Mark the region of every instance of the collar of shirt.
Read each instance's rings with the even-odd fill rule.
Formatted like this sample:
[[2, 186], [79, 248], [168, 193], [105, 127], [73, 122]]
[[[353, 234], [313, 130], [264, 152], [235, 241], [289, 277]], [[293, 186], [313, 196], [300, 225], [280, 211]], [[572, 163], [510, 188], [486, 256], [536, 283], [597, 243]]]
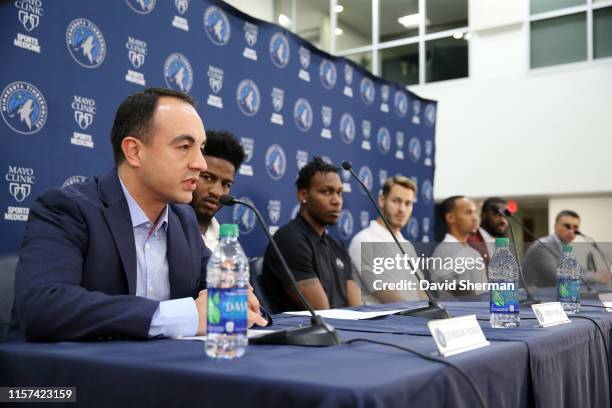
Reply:
[[460, 243], [460, 241], [455, 237], [449, 233], [446, 233], [446, 234], [442, 242], [449, 242], [456, 243]]
[[298, 213], [295, 219], [301, 224], [302, 224], [303, 228], [311, 234], [315, 239], [320, 240], [321, 243], [326, 243], [327, 233], [327, 229], [324, 229], [323, 235], [320, 236], [311, 224], [298, 212]]
[[[136, 228], [144, 224], [152, 224], [142, 209], [130, 194], [120, 178], [119, 178], [121, 186], [127, 201], [133, 228]], [[149, 230], [149, 235], [156, 234], [161, 229], [165, 230], [168, 223], [168, 205], [166, 205], [163, 212], [159, 218], [157, 224]]]
[[[392, 242], [394, 241], [389, 231], [375, 219], [370, 221], [369, 227], [375, 235], [383, 239]], [[400, 230], [399, 235], [396, 235], [398, 241], [406, 241]]]

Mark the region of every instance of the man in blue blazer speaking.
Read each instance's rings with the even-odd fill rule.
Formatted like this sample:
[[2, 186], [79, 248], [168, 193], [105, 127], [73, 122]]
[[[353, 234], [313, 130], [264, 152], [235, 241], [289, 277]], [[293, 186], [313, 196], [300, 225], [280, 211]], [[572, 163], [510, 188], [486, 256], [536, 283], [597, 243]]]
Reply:
[[[189, 205], [199, 174], [207, 169], [201, 150], [206, 140], [204, 126], [190, 96], [167, 89], [151, 88], [130, 96], [118, 107], [111, 135], [116, 168], [105, 174], [63, 189], [53, 189], [40, 196], [32, 206], [16, 272], [14, 315], [28, 340], [52, 341], [168, 337], [206, 333], [206, 265], [211, 252], [203, 244], [195, 215]], [[248, 325], [269, 323], [260, 314], [259, 302], [250, 290], [249, 297]]]

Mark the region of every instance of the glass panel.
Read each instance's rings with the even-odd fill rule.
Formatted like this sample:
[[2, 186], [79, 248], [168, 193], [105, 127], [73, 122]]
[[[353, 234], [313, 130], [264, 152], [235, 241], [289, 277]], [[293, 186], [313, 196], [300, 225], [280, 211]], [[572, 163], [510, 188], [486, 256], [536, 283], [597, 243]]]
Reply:
[[365, 69], [370, 72], [372, 72], [372, 52], [363, 52], [365, 53], [360, 53], [348, 55], [345, 57], [361, 66]]
[[586, 1], [584, 0], [530, 0], [530, 11], [531, 15], [536, 14], [575, 6], [584, 5]]
[[593, 34], [593, 46], [594, 58], [603, 58], [612, 56], [612, 7], [608, 7], [602, 9], [594, 10], [593, 19], [594, 23]]
[[579, 13], [540, 21], [531, 22], [531, 67], [533, 68], [586, 60], [587, 55], [586, 22], [586, 13]]
[[447, 37], [426, 42], [426, 82], [432, 82], [460, 78], [468, 77], [468, 49], [469, 41], [463, 38]]
[[330, 28], [329, 5], [329, 0], [296, 0], [296, 32], [299, 36], [315, 45], [319, 48], [328, 51], [330, 50]]
[[418, 43], [403, 46], [384, 49], [380, 51], [381, 69], [381, 73], [383, 78], [388, 80], [397, 82], [404, 85], [413, 85], [419, 83], [419, 48]]
[[337, 0], [337, 9], [342, 11], [337, 13], [336, 47], [336, 51], [340, 51], [372, 44], [372, 9], [371, 0]]
[[468, 0], [426, 0], [426, 33], [433, 33], [468, 26]]
[[380, 24], [379, 28], [380, 36], [379, 42], [384, 42], [407, 37], [418, 35], [421, 18], [419, 11], [418, 0], [384, 0], [380, 2]]

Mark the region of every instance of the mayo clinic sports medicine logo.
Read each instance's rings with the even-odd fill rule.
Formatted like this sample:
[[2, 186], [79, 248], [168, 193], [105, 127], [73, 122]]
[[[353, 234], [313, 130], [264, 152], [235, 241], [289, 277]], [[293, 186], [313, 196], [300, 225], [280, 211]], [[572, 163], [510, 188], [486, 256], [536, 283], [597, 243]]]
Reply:
[[282, 178], [286, 172], [287, 162], [286, 156], [284, 151], [280, 145], [274, 144], [269, 147], [266, 153], [265, 160], [265, 165], [266, 171], [270, 177], [275, 180], [278, 180]]
[[223, 102], [221, 96], [217, 95], [221, 90], [223, 85], [224, 71], [220, 68], [209, 65], [207, 74], [209, 78], [209, 86], [213, 93], [208, 95], [207, 102], [208, 105], [221, 109], [223, 109]]
[[259, 110], [261, 101], [259, 89], [255, 83], [255, 82], [249, 79], [244, 79], [239, 84], [236, 93], [237, 102], [241, 112], [247, 116], [254, 116]]
[[418, 138], [413, 136], [410, 140], [409, 145], [409, 155], [412, 161], [416, 163], [417, 162], [418, 162], [421, 156], [422, 151], [421, 144]]
[[247, 44], [243, 51], [243, 57], [255, 61], [257, 61], [258, 58], [256, 50], [252, 48], [256, 44], [258, 36], [258, 26], [249, 22], [245, 22], [243, 27], [244, 33], [244, 37]]
[[344, 73], [345, 85], [343, 90], [343, 94], [348, 97], [353, 97], [353, 90], [351, 86], [353, 79], [354, 74], [354, 70], [352, 66], [347, 62], [344, 66]]
[[421, 189], [421, 195], [426, 203], [428, 203], [432, 202], [433, 198], [433, 188], [432, 184], [430, 180], [426, 179], [423, 183]]
[[[32, 190], [32, 186], [36, 181], [33, 168], [14, 166], [9, 165], [5, 178], [9, 185], [9, 193], [17, 203], [22, 203], [26, 198], [30, 196]], [[9, 221], [20, 221], [24, 222], [28, 220], [29, 214], [29, 207], [12, 206], [8, 206], [4, 216], [4, 220]]]
[[391, 147], [391, 136], [389, 131], [386, 127], [382, 126], [379, 130], [377, 134], [377, 142], [379, 150], [382, 154], [387, 154], [389, 151]]
[[[247, 207], [242, 205], [235, 205], [232, 212], [232, 218], [234, 223], [238, 225], [240, 232], [244, 234], [249, 234], [253, 229], [255, 225], [256, 221], [256, 217], [253, 211]], [[239, 198], [240, 201], [244, 201], [253, 205], [253, 201], [249, 198], [245, 196]]]
[[374, 84], [372, 80], [366, 77], [361, 80], [360, 87], [360, 91], [361, 97], [363, 101], [366, 105], [372, 105], [374, 100], [375, 92]]
[[230, 38], [231, 32], [231, 27], [226, 14], [218, 6], [209, 6], [204, 13], [204, 28], [207, 35], [213, 44], [219, 46], [223, 46], [227, 44]]
[[44, 126], [47, 118], [47, 103], [42, 93], [33, 85], [29, 83], [21, 81], [10, 83], [0, 95], [0, 111], [3, 119], [8, 126], [16, 132], [24, 135], [37, 133]]
[[389, 107], [388, 102], [390, 94], [390, 86], [385, 84], [381, 86], [381, 98], [382, 100], [380, 108], [381, 111], [387, 113], [389, 112]]
[[282, 205], [280, 200], [270, 200], [269, 199], [267, 208], [270, 221], [273, 224], [277, 224], [280, 219]]
[[310, 83], [310, 73], [306, 70], [310, 67], [311, 54], [310, 50], [302, 46], [299, 49], [299, 60], [301, 67], [298, 74], [299, 79], [303, 80]]
[[182, 16], [187, 12], [189, 5], [189, 0], [174, 0], [175, 7], [178, 12], [181, 16], [174, 16], [172, 22], [172, 26], [185, 31], [189, 31], [189, 23], [187, 19]]
[[354, 229], [354, 222], [353, 217], [349, 210], [345, 209], [341, 211], [338, 222], [338, 231], [340, 236], [345, 240], [351, 237]]
[[370, 136], [371, 138], [371, 122], [367, 120], [362, 120], [362, 126], [361, 126], [363, 138], [361, 145], [361, 148], [365, 150], [370, 151], [371, 149]]
[[354, 141], [355, 137], [356, 129], [355, 121], [350, 113], [344, 113], [341, 118], [340, 123], [340, 134], [342, 139], [345, 144], [350, 144]]
[[340, 172], [343, 184], [343, 191], [344, 193], [348, 193], [352, 192], [352, 187], [350, 183], [351, 178], [351, 174], [348, 170], [342, 169], [341, 168], [341, 172]]
[[[373, 182], [373, 174], [371, 170], [368, 166], [362, 166], [359, 171], [358, 174], [359, 177], [370, 192], [372, 190]], [[366, 194], [366, 191], [362, 191], [363, 194]]]
[[281, 32], [276, 32], [272, 37], [269, 44], [269, 51], [272, 62], [279, 68], [285, 68], [289, 61], [290, 55], [289, 42], [286, 36]]
[[337, 71], [334, 63], [327, 59], [323, 59], [319, 67], [319, 74], [322, 85], [327, 89], [332, 89], [335, 85], [337, 78]]
[[407, 230], [408, 235], [411, 239], [412, 241], [416, 241], [418, 237], [419, 233], [419, 225], [418, 221], [416, 217], [412, 217], [409, 222], [406, 228]]
[[74, 60], [80, 65], [86, 68], [96, 68], [102, 64], [106, 55], [106, 45], [104, 37], [99, 28], [92, 21], [82, 18], [78, 18], [69, 23], [66, 33], [66, 43], [69, 51]]
[[[147, 42], [128, 36], [128, 40], [126, 44], [126, 48], [128, 52], [128, 57], [134, 69], [139, 69], [144, 64], [147, 53]], [[147, 84], [143, 73], [128, 69], [124, 79], [129, 82], [144, 86]]]
[[369, 212], [365, 211], [361, 211], [360, 214], [360, 224], [362, 229], [363, 229], [367, 228], [370, 223], [370, 217]]
[[[84, 97], [76, 95], [73, 95], [73, 99], [71, 106], [74, 112], [74, 120], [81, 130], [85, 130], [92, 124], [96, 110], [96, 104], [94, 99]], [[94, 143], [92, 135], [74, 131], [70, 140], [71, 144], [78, 146], [90, 148], [94, 148]]]
[[397, 91], [395, 94], [394, 99], [394, 104], [396, 113], [400, 118], [404, 117], [407, 113], [408, 107], [408, 102], [407, 97], [405, 93], [401, 91]]
[[333, 108], [328, 106], [322, 106], [321, 113], [322, 122], [324, 127], [321, 131], [321, 137], [328, 139], [332, 139], [332, 134], [329, 128], [331, 124], [333, 115]]
[[187, 93], [192, 89], [194, 76], [192, 67], [188, 59], [182, 54], [178, 53], [174, 53], [169, 55], [164, 64], [164, 78], [167, 86], [177, 91]]
[[303, 150], [297, 150], [296, 155], [296, 164], [298, 171], [302, 169], [308, 162], [308, 152]]
[[311, 106], [307, 100], [303, 98], [299, 98], [296, 102], [294, 106], [294, 117], [296, 125], [298, 129], [304, 132], [308, 131], [312, 125], [313, 118], [313, 114]]
[[421, 100], [414, 100], [412, 106], [413, 108], [413, 112], [412, 123], [419, 125], [420, 123]]
[[270, 122], [277, 125], [282, 126], [284, 125], [284, 117], [280, 112], [284, 105], [284, 90], [280, 88], [273, 87], [271, 94], [272, 100], [272, 104], [274, 111], [271, 116]]
[[405, 135], [402, 131], [397, 131], [396, 134], [396, 145], [397, 151], [396, 149], [395, 157], [400, 160], [404, 160], [404, 154], [403, 150], [405, 141]]
[[252, 160], [254, 152], [254, 147], [255, 143], [254, 139], [250, 138], [241, 137], [240, 142], [241, 145], [245, 154], [245, 158], [243, 162], [240, 167], [239, 172], [242, 175], [249, 176], [253, 176], [254, 174], [252, 166], [248, 163]]
[[154, 10], [156, 4], [156, 0], [126, 0], [126, 2], [130, 8], [134, 11], [139, 14], [148, 14]]
[[[19, 0], [14, 2], [15, 6], [18, 10], [18, 20], [26, 31], [31, 32], [40, 25], [40, 19], [43, 14], [42, 0]], [[29, 35], [18, 33], [16, 37], [13, 41], [13, 45], [33, 52], [40, 53], [41, 49], [38, 38]]]

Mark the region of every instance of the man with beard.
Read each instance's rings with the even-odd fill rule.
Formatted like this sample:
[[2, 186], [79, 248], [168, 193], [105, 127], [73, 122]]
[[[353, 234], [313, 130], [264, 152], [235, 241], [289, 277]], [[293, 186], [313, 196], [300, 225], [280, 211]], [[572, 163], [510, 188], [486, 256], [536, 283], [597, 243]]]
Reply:
[[[296, 218], [275, 233], [274, 238], [287, 262], [290, 270], [297, 282], [298, 288], [314, 309], [340, 308], [350, 306], [356, 306], [362, 303], [358, 285], [353, 280], [353, 269], [348, 253], [341, 243], [327, 234], [326, 226], [337, 224], [342, 208], [343, 200], [342, 196], [343, 190], [338, 167], [326, 163], [318, 156], [314, 160], [305, 165], [300, 171], [296, 181], [297, 195], [300, 205], [300, 210]], [[263, 281], [276, 312], [304, 309], [279, 259], [269, 244], [264, 256], [263, 273]]]
[[[382, 218], [371, 221], [369, 226], [358, 233], [354, 236], [349, 246], [349, 253], [355, 268], [359, 273], [362, 285], [363, 296], [365, 303], [387, 303], [411, 300], [418, 300], [420, 296], [418, 290], [393, 290], [381, 289], [381, 283], [387, 283], [396, 284], [406, 280], [414, 283], [414, 288], [418, 287], [415, 266], [410, 270], [387, 270], [380, 274], [373, 272], [373, 263], [375, 258], [393, 258], [400, 253]], [[408, 257], [417, 262], [418, 258], [412, 244], [404, 238], [400, 230], [406, 226], [411, 217], [417, 188], [415, 183], [407, 177], [398, 175], [387, 179], [378, 198], [378, 204], [391, 227], [393, 233], [401, 243]]]
[[244, 150], [233, 134], [226, 131], [220, 131], [208, 130], [207, 135], [207, 142], [204, 148], [203, 154], [208, 166], [206, 170], [200, 173], [200, 176], [196, 183], [196, 189], [193, 194], [193, 199], [190, 204], [195, 210], [203, 240], [207, 248], [214, 251], [219, 242], [219, 223], [214, 216], [220, 207], [219, 197], [230, 193], [236, 172], [240, 167], [245, 158]]
[[487, 265], [495, 249], [495, 238], [501, 237], [505, 237], [509, 227], [507, 219], [498, 212], [503, 211], [507, 208], [507, 202], [501, 198], [497, 197], [490, 197], [484, 201], [481, 213], [481, 222], [480, 226], [476, 232], [468, 237], [468, 243], [482, 255]]

